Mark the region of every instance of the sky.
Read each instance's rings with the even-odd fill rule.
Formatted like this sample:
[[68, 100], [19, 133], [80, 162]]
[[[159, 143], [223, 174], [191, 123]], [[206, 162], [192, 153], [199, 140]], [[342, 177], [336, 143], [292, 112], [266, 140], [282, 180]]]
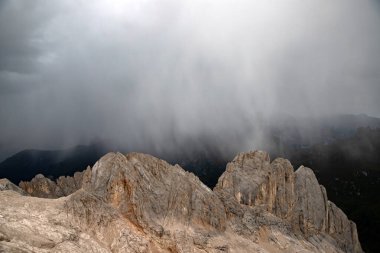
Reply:
[[280, 115], [310, 116], [314, 117], [335, 113], [363, 113], [380, 118], [380, 4], [378, 0], [233, 0], [55, 0], [0, 0], [0, 159], [24, 148], [52, 149], [90, 143], [95, 140], [104, 140], [134, 149], [174, 149], [190, 140], [201, 138], [222, 138], [232, 140], [242, 132], [251, 129], [245, 141], [235, 144], [247, 148], [260, 141], [262, 122]]

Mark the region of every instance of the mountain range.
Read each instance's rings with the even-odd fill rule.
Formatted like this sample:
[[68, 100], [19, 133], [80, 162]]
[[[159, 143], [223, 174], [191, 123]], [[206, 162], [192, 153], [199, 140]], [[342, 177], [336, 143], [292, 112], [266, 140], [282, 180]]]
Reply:
[[[329, 198], [341, 208], [358, 226], [359, 235], [363, 248], [367, 252], [380, 252], [379, 238], [380, 215], [380, 208], [377, 194], [380, 190], [380, 129], [380, 119], [375, 118], [364, 115], [338, 115], [318, 120], [304, 118], [280, 117], [275, 121], [267, 123], [265, 135], [268, 141], [265, 146], [272, 157], [287, 157], [296, 168], [302, 165], [312, 168], [318, 180], [326, 187]], [[17, 185], [21, 181], [28, 181], [38, 174], [42, 174], [53, 181], [62, 176], [73, 176], [75, 172], [86, 170], [88, 165], [92, 166], [99, 158], [111, 150], [106, 146], [98, 143], [90, 146], [78, 146], [71, 149], [54, 151], [26, 150], [20, 152], [0, 163], [0, 178], [7, 178]], [[206, 139], [208, 143], [201, 143], [204, 148], [200, 151], [191, 142], [180, 152], [173, 154], [154, 154], [165, 159], [173, 164], [177, 163], [186, 170], [192, 172], [199, 177], [201, 181], [211, 188], [215, 186], [229, 160], [233, 158], [232, 154], [239, 150], [230, 150], [224, 153], [219, 150], [220, 143], [213, 143], [211, 139]]]
[[73, 177], [61, 177], [55, 182], [39, 174], [29, 182], [20, 182], [20, 188], [6, 179], [0, 179], [0, 232], [0, 252], [112, 252], [155, 253], [248, 252], [274, 253], [279, 252], [320, 252], [341, 253], [346, 252], [359, 253], [363, 252], [359, 241], [355, 223], [349, 220], [342, 210], [329, 200], [326, 189], [319, 184], [312, 170], [301, 165], [295, 172], [289, 160], [280, 158], [270, 161], [269, 154], [262, 151], [239, 153], [227, 166], [213, 190], [204, 185], [194, 174], [184, 171], [179, 165], [173, 165], [147, 154], [135, 153], [109, 153], [83, 172], [76, 172]]

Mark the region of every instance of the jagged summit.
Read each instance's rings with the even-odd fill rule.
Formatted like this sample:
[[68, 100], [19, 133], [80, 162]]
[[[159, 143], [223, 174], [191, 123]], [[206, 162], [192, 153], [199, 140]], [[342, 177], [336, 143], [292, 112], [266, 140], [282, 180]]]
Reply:
[[238, 154], [229, 164], [213, 190], [204, 185], [196, 176], [184, 170], [179, 165], [171, 165], [164, 161], [149, 155], [137, 153], [109, 153], [104, 156], [92, 167], [71, 177], [61, 177], [55, 182], [40, 175], [28, 182], [21, 182], [19, 188], [5, 180], [0, 180], [0, 202], [6, 204], [0, 205], [0, 252], [180, 252], [362, 252], [354, 223], [348, 220], [346, 216], [341, 210], [328, 200], [324, 187], [319, 185], [312, 170], [302, 166], [295, 172], [289, 161], [278, 157], [271, 163], [268, 154], [262, 150]]

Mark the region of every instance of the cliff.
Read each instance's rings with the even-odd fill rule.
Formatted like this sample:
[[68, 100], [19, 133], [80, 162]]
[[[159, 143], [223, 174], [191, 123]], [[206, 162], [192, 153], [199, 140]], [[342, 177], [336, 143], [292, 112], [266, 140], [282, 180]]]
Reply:
[[157, 158], [145, 154], [133, 153], [125, 155], [118, 153], [110, 153], [101, 158], [93, 167], [69, 177], [61, 177], [56, 182], [39, 175], [29, 182], [20, 182], [20, 188], [8, 183], [0, 184], [0, 202], [6, 204], [0, 205], [0, 252], [183, 252], [362, 252], [354, 223], [350, 221], [342, 211], [328, 200], [326, 190], [319, 185], [312, 171], [302, 166], [296, 172], [288, 160], [278, 158], [271, 163], [267, 153], [260, 151], [239, 154], [229, 164], [213, 190], [209, 189], [194, 175], [185, 171], [178, 165], [171, 165]]

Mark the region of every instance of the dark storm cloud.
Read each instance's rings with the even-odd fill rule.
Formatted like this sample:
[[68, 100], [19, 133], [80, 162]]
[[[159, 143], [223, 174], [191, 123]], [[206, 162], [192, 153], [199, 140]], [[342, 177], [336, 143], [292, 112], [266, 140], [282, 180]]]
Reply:
[[43, 37], [44, 27], [53, 14], [54, 9], [45, 1], [17, 1], [2, 1], [0, 7], [0, 29], [1, 33], [0, 48], [0, 71], [21, 72], [31, 72], [35, 70], [36, 64], [35, 60], [44, 53], [41, 43], [44, 39]]
[[233, 141], [242, 131], [250, 134], [235, 144], [243, 149], [252, 148], [253, 143], [262, 143], [261, 129], [265, 118], [272, 118], [279, 114], [318, 115], [329, 113], [367, 113], [379, 117], [380, 71], [380, 19], [378, 2], [346, 0], [330, 1], [319, 0], [251, 1], [172, 1], [168, 0], [126, 1], [117, 0], [109, 1], [29, 1], [13, 0], [0, 3], [0, 95], [0, 149], [15, 150], [27, 147], [51, 148], [90, 142], [97, 138], [139, 149], [149, 146], [152, 150], [175, 149], [183, 144], [183, 140], [204, 136], [217, 139], [221, 136]]

